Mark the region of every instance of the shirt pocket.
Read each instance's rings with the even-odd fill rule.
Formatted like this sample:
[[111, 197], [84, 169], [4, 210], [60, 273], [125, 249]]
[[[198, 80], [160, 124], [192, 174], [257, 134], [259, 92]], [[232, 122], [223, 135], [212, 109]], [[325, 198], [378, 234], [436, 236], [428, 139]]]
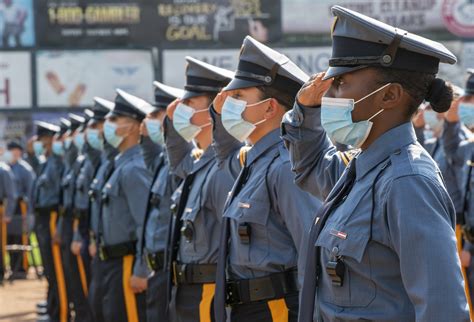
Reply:
[[[369, 223], [365, 225], [351, 226], [338, 223], [327, 223], [317, 240], [316, 245], [321, 247], [321, 264], [322, 277], [319, 292], [322, 301], [335, 305], [343, 307], [366, 307], [373, 301], [376, 295], [376, 288], [374, 283], [371, 278], [372, 267], [368, 250], [369, 240]], [[333, 285], [331, 277], [328, 274], [326, 269], [329, 261], [333, 261], [337, 258], [344, 263], [344, 277], [343, 286]]]
[[270, 212], [270, 206], [268, 202], [264, 202], [260, 200], [250, 199], [246, 202], [239, 201], [237, 205], [240, 211], [240, 215], [235, 226], [238, 245], [237, 248], [238, 258], [241, 264], [251, 267], [259, 266], [261, 264], [266, 260], [269, 255], [269, 242], [268, 229], [267, 225]]

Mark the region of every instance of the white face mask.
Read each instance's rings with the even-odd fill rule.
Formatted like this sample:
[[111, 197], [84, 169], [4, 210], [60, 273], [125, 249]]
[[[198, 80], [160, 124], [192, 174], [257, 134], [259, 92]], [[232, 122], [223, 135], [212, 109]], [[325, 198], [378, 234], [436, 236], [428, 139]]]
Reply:
[[197, 111], [193, 108], [189, 106], [182, 103], [179, 103], [173, 115], [173, 125], [176, 130], [187, 142], [191, 142], [202, 130], [204, 128], [211, 125], [210, 122], [201, 126], [198, 126], [191, 123], [191, 119], [193, 115], [199, 113], [208, 112], [208, 109], [201, 110]]
[[243, 113], [247, 108], [257, 106], [265, 102], [270, 100], [271, 98], [249, 105], [248, 106], [246, 101], [236, 99], [232, 97], [228, 96], [225, 101], [223, 105], [222, 112], [222, 119], [223, 125], [227, 132], [241, 142], [245, 141], [255, 129], [258, 125], [266, 121], [266, 118], [260, 121], [255, 123], [251, 123], [243, 119]]

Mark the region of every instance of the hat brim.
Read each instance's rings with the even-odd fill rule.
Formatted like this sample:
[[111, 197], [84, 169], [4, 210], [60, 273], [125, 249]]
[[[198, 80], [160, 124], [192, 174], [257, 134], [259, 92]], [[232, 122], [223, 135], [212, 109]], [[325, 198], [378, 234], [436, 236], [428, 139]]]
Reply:
[[231, 82], [225, 87], [224, 86], [223, 91], [228, 91], [242, 89], [246, 88], [262, 86], [264, 84], [259, 82], [249, 80], [245, 80], [240, 78], [233, 78]]
[[189, 99], [195, 97], [206, 95], [207, 94], [202, 92], [198, 92], [190, 91], [186, 90], [184, 93], [183, 97], [181, 98], [182, 100]]
[[361, 65], [363, 66], [345, 67], [330, 67], [328, 68], [324, 77], [323, 80], [325, 80], [349, 73], [365, 68], [369, 67], [365, 65]]

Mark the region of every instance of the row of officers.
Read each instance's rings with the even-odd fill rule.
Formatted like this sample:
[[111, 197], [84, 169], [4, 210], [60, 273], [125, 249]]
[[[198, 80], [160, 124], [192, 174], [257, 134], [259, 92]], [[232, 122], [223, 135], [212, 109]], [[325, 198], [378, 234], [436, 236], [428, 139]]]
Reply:
[[[35, 226], [48, 284], [47, 319], [51, 321], [127, 321], [219, 322], [264, 321], [471, 321], [467, 271], [474, 240], [474, 198], [471, 193], [474, 145], [469, 127], [474, 127], [474, 77], [469, 78], [464, 92], [435, 77], [440, 63], [454, 64], [457, 58], [442, 45], [339, 6], [331, 8], [335, 19], [331, 29], [333, 51], [328, 70], [309, 77], [287, 57], [247, 36], [242, 43], [237, 70], [233, 73], [187, 56], [185, 90], [155, 82], [155, 101], [153, 105], [118, 88], [114, 103], [98, 97], [84, 115], [71, 114], [57, 125], [36, 121], [37, 133], [27, 149], [29, 162], [34, 171], [31, 188], [21, 190], [24, 178], [15, 168], [20, 164], [30, 173], [30, 166], [19, 160], [20, 146], [9, 146], [7, 155], [15, 175], [19, 195], [28, 200], [35, 214]], [[15, 213], [16, 202], [6, 202], [6, 217]], [[7, 183], [0, 191], [11, 199], [13, 183]], [[9, 169], [3, 166], [0, 174], [6, 178]]]

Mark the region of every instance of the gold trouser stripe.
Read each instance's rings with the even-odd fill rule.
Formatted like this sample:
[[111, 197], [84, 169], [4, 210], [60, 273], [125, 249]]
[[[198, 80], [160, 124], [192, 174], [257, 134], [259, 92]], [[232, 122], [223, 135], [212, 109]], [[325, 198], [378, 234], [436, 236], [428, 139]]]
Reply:
[[268, 306], [271, 313], [272, 319], [273, 322], [288, 322], [288, 314], [289, 316], [288, 309], [285, 299], [276, 299], [278, 300], [274, 300], [267, 302]]
[[[68, 322], [68, 303], [64, 273], [61, 259], [60, 246], [54, 242], [52, 245], [52, 250], [54, 266], [56, 275], [57, 285], [59, 295], [60, 315], [60, 322]], [[58, 215], [57, 211], [52, 211], [50, 218], [50, 228], [51, 238], [54, 238], [56, 231], [56, 223]]]
[[4, 220], [4, 207], [0, 205], [0, 220], [1, 238], [1, 242], [0, 240], [1, 245], [1, 249], [2, 263], [4, 269], [5, 267], [6, 258], [7, 252], [6, 253], [7, 238], [7, 226], [5, 221]]
[[123, 290], [125, 301], [128, 322], [139, 322], [138, 317], [137, 307], [135, 294], [133, 292], [130, 286], [130, 279], [132, 275], [132, 269], [134, 257], [133, 255], [128, 255], [123, 258], [123, 278], [122, 282]]
[[81, 255], [79, 254], [80, 255], [76, 255], [78, 267], [79, 272], [80, 276], [81, 283], [84, 295], [87, 297], [88, 295], [88, 286], [87, 279], [85, 271], [84, 263]]
[[[86, 276], [84, 264], [81, 255], [76, 255], [78, 267], [79, 272], [81, 281], [82, 288], [85, 295], [86, 296], [88, 295], [88, 291], [87, 278]], [[79, 219], [75, 218], [73, 222], [73, 231], [76, 232], [79, 228]]]
[[214, 314], [211, 311], [212, 300], [213, 300], [215, 292], [215, 284], [203, 284], [202, 287], [203, 287], [201, 301], [200, 300], [199, 310], [199, 314], [200, 318], [199, 322], [211, 322], [211, 314]]
[[[469, 285], [467, 277], [465, 268], [461, 266], [462, 275], [464, 280], [465, 291], [470, 313], [470, 320], [472, 321], [474, 316], [472, 306], [470, 293], [469, 289]], [[459, 256], [460, 256], [462, 249], [462, 232], [461, 227], [460, 225], [456, 225], [456, 235], [458, 252]]]
[[[27, 206], [25, 202], [24, 201], [20, 201], [20, 206], [22, 221], [23, 226], [22, 227], [22, 245], [24, 246], [28, 246], [28, 233], [23, 230], [23, 227], [26, 226], [27, 220]], [[23, 254], [23, 258], [22, 265], [24, 270], [27, 271], [28, 269], [28, 255], [26, 251], [24, 251]]]

